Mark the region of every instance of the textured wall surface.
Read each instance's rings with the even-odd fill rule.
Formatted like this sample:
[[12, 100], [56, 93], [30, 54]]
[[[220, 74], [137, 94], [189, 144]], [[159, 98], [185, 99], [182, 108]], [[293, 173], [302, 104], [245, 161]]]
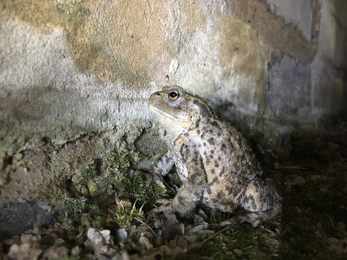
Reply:
[[[107, 132], [103, 145], [95, 146], [95, 142], [83, 142], [85, 154], [78, 160], [81, 164], [105, 149], [105, 145], [116, 141], [126, 133], [131, 140], [136, 140], [144, 128], [150, 128], [156, 122], [146, 106], [149, 95], [163, 86], [176, 84], [204, 98], [224, 118], [237, 123], [245, 132], [255, 129], [270, 137], [283, 128], [288, 128], [295, 123], [316, 123], [346, 109], [347, 32], [347, 2], [343, 0], [297, 0], [289, 2], [282, 0], [177, 1], [107, 0], [3, 0], [0, 4], [0, 165], [1, 205], [32, 198], [39, 187], [43, 189], [67, 177], [80, 168], [73, 155], [63, 156], [63, 147], [70, 147], [77, 155], [78, 147], [70, 143], [84, 136]], [[48, 142], [56, 165], [68, 165], [47, 170], [41, 167]]]

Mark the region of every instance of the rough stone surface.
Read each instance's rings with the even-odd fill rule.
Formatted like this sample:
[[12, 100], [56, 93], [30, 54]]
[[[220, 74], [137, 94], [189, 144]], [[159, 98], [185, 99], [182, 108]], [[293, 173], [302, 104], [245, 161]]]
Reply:
[[300, 112], [309, 110], [310, 106], [310, 99], [306, 98], [310, 95], [311, 89], [311, 70], [310, 66], [296, 62], [291, 56], [285, 54], [283, 55], [274, 55], [269, 63], [269, 98], [271, 111], [274, 116], [278, 117], [286, 115], [293, 116], [297, 115]]
[[[130, 142], [136, 141], [147, 156], [153, 156], [153, 150], [160, 151], [165, 149], [156, 140], [154, 133], [158, 130], [154, 118], [147, 108], [148, 97], [164, 85], [180, 85], [189, 92], [200, 95], [224, 119], [235, 122], [246, 135], [253, 130], [262, 132], [268, 137], [281, 133], [281, 129], [289, 129], [292, 124], [316, 123], [346, 109], [347, 33], [347, 2], [343, 0], [301, 0], [291, 1], [277, 0], [193, 1], [157, 1], [61, 0], [45, 1], [3, 0], [0, 5], [0, 206], [35, 198], [37, 192], [58, 194], [68, 196], [62, 190], [68, 179], [85, 168], [89, 160], [102, 156], [113, 145], [126, 135]], [[50, 169], [42, 167], [42, 163], [48, 155], [52, 160]], [[110, 133], [113, 138], [97, 140], [104, 133]], [[142, 132], [147, 136], [138, 139]]]
[[299, 28], [303, 33], [307, 40], [307, 42], [311, 40], [312, 12], [312, 0], [296, 0], [292, 1], [280, 0], [267, 0], [266, 2], [269, 4], [271, 11], [275, 13], [279, 16], [283, 18], [286, 24], [292, 23]]
[[31, 228], [35, 225], [39, 226], [52, 224], [60, 215], [64, 214], [64, 211], [60, 210], [53, 210], [41, 202], [36, 200], [24, 203], [19, 203], [10, 207], [0, 209], [0, 241], [4, 240], [3, 239], [18, 235]]

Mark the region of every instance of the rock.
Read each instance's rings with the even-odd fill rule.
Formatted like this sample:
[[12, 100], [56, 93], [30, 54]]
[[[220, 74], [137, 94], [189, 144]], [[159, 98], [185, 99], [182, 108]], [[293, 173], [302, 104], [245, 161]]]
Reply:
[[322, 187], [318, 190], [323, 193], [328, 193], [329, 191], [327, 187]]
[[95, 245], [97, 245], [101, 243], [105, 243], [108, 244], [111, 242], [110, 237], [110, 230], [98, 230], [94, 228], [89, 228], [87, 232], [87, 236], [91, 243]]
[[75, 247], [71, 249], [71, 255], [78, 255], [79, 254], [81, 250], [79, 246], [78, 245], [76, 246]]
[[69, 251], [66, 247], [62, 246], [60, 246], [56, 248], [54, 247], [49, 248], [43, 255], [43, 258], [48, 259], [59, 259], [70, 256], [69, 255]]
[[242, 252], [244, 251], [237, 249], [232, 250], [236, 253], [234, 254], [238, 254], [236, 255], [240, 256], [244, 253]]
[[150, 240], [151, 242], [155, 240], [154, 239], [156, 238], [155, 232], [154, 234], [152, 230], [147, 230], [149, 229], [145, 230], [141, 233], [141, 236], [144, 236]]
[[9, 174], [11, 170], [11, 166], [9, 165], [5, 168], [4, 172], [0, 172], [0, 186], [1, 186], [7, 183], [8, 181], [8, 174]]
[[310, 176], [311, 180], [315, 181], [322, 180], [327, 180], [327, 177], [326, 176], [318, 175], [312, 175]]
[[327, 144], [328, 146], [328, 150], [332, 149], [330, 150], [336, 150], [340, 149], [340, 145], [335, 143], [329, 142]]
[[292, 185], [288, 184], [287, 186], [286, 184], [286, 192], [290, 192], [292, 188]]
[[16, 153], [13, 157], [13, 161], [15, 162], [21, 160], [23, 156], [22, 153]]
[[199, 210], [199, 214], [195, 214], [194, 219], [194, 226], [196, 226], [200, 224], [205, 221], [203, 216], [200, 214], [204, 214], [207, 215], [201, 210]]
[[162, 246], [165, 242], [166, 241], [162, 234], [162, 231], [160, 230], [158, 230], [157, 236], [153, 241], [154, 247], [158, 247]]
[[34, 225], [33, 229], [26, 233], [29, 233], [35, 235], [40, 235], [41, 233], [41, 232], [40, 228], [36, 225]]
[[165, 245], [160, 247], [159, 252], [160, 252], [162, 256], [169, 255], [174, 255], [179, 253], [182, 252], [182, 249], [178, 247], [178, 246], [172, 249], [169, 247]]
[[56, 234], [52, 233], [51, 233], [49, 234], [48, 234], [42, 237], [41, 241], [41, 245], [47, 246], [51, 246], [54, 245], [59, 238]]
[[11, 246], [8, 254], [8, 257], [15, 260], [35, 260], [39, 258], [37, 257], [41, 254], [42, 250], [40, 249], [31, 248], [29, 244], [27, 243], [19, 245], [15, 244], [14, 244]]
[[210, 222], [210, 217], [201, 209], [199, 209], [199, 213], [198, 213], [204, 220], [208, 222], [209, 220]]
[[80, 190], [79, 190], [81, 195], [87, 197], [89, 196], [89, 192], [88, 188], [84, 185], [82, 185], [84, 184], [80, 185]]
[[127, 232], [128, 232], [128, 237], [131, 237], [135, 235], [137, 231], [137, 229], [136, 225], [132, 225]]
[[346, 237], [346, 233], [343, 227], [342, 231], [338, 226], [337, 226], [334, 231], [333, 234], [333, 236], [337, 238], [337, 239], [341, 239], [342, 240]]
[[186, 240], [181, 236], [176, 236], [174, 239], [169, 242], [169, 247], [173, 249], [177, 247], [179, 247], [186, 250], [188, 246], [188, 244]]
[[130, 260], [130, 257], [127, 251], [123, 250], [121, 252], [117, 253], [117, 255], [113, 258], [111, 259], [114, 260]]
[[90, 180], [91, 181], [88, 181], [87, 185], [90, 196], [94, 197], [94, 195], [95, 197], [98, 191], [98, 187], [96, 183], [94, 181]]
[[294, 183], [294, 184], [299, 186], [301, 187], [305, 184], [306, 180], [301, 176], [297, 176], [296, 178], [295, 176]]
[[327, 239], [327, 243], [330, 245], [336, 245], [343, 244], [343, 241], [340, 240], [334, 237], [331, 237]]
[[7, 165], [5, 169], [5, 175], [6, 175], [10, 172], [11, 168], [11, 165]]
[[124, 229], [118, 229], [116, 235], [116, 239], [118, 242], [121, 241], [125, 240], [128, 236], [128, 234], [126, 230]]
[[126, 199], [120, 200], [116, 199], [116, 204], [118, 208], [118, 209], [131, 208], [133, 207], [132, 202], [131, 204], [130, 200]]
[[162, 224], [160, 220], [158, 219], [156, 219], [153, 224], [154, 228], [156, 229], [160, 229], [162, 226]]
[[181, 236], [178, 236], [177, 239], [177, 243], [176, 241], [177, 246], [183, 249], [187, 249], [188, 245], [187, 241]]
[[198, 232], [198, 236], [206, 237], [207, 235], [207, 237], [212, 235], [216, 233], [215, 232], [214, 230], [201, 230]]
[[164, 226], [163, 233], [164, 238], [169, 241], [175, 238], [176, 235], [182, 235], [183, 233], [183, 229], [181, 224], [177, 219], [175, 215], [176, 214], [170, 214], [167, 219]]
[[[130, 259], [132, 260], [147, 259], [166, 259], [168, 255], [169, 256], [176, 255], [182, 252], [182, 249], [179, 247], [178, 246], [172, 249], [166, 245], [161, 246], [161, 247], [154, 249], [150, 255], [147, 255], [143, 257], [139, 257], [139, 256], [140, 255], [136, 254], [131, 255]], [[124, 260], [126, 260], [125, 258]]]
[[146, 250], [146, 251], [153, 248], [153, 246], [151, 242], [144, 236], [142, 236], [139, 238], [139, 242], [138, 240], [141, 250], [141, 251]]
[[194, 227], [188, 231], [187, 230], [187, 234], [196, 234], [200, 231], [204, 229], [204, 225], [199, 225]]
[[110, 234], [110, 230], [98, 230], [94, 228], [89, 228], [87, 232], [87, 235], [88, 239], [84, 244], [88, 250], [94, 251], [94, 253], [97, 259], [104, 260], [102, 259], [107, 259], [116, 255], [117, 251], [114, 247], [112, 236]]
[[332, 244], [329, 246], [329, 250], [332, 250], [339, 254], [343, 253], [344, 250], [342, 245], [340, 244]]
[[190, 243], [191, 243], [191, 244], [196, 242], [198, 237], [196, 234], [187, 234], [183, 236], [185, 237], [184, 238]]
[[343, 222], [339, 222], [336, 227], [336, 229], [340, 231], [345, 232], [345, 223]]
[[185, 233], [186, 233], [194, 227], [192, 224], [187, 224], [189, 225], [185, 226]]
[[207, 229], [209, 226], [210, 225], [206, 222], [202, 222], [201, 224], [202, 224], [204, 229]]
[[40, 235], [24, 234], [22, 235], [21, 236], [21, 241], [24, 245], [25, 243], [29, 244], [32, 248], [38, 248], [40, 247], [41, 237]]
[[53, 210], [48, 206], [38, 200], [34, 200], [28, 202], [15, 204], [9, 207], [1, 208], [0, 211], [0, 241], [13, 236], [21, 234], [28, 230], [33, 228], [35, 225], [40, 226], [53, 224], [57, 220], [59, 216], [63, 215], [66, 211], [61, 209]]

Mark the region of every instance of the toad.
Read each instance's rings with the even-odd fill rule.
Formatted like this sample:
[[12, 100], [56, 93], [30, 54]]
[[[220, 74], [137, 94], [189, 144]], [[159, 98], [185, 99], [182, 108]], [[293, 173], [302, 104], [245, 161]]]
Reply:
[[255, 227], [260, 222], [271, 218], [278, 214], [281, 209], [281, 197], [275, 184], [272, 179], [266, 178], [263, 170], [246, 140], [234, 126], [217, 118], [212, 110], [203, 99], [188, 93], [178, 86], [165, 86], [161, 91], [153, 93], [149, 100], [149, 107], [165, 131], [163, 138], [168, 147], [168, 152], [156, 163], [155, 171], [162, 175], [166, 175], [175, 163], [182, 184], [173, 200], [156, 208], [152, 212], [176, 213], [182, 217], [189, 216], [200, 203], [223, 212], [233, 212], [240, 207], [244, 213], [236, 217], [238, 221], [246, 221], [252, 223]]

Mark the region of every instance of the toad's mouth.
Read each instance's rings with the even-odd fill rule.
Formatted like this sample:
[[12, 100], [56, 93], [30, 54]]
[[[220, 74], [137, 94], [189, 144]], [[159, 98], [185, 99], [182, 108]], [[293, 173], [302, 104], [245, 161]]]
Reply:
[[179, 122], [183, 120], [178, 117], [173, 115], [158, 108], [150, 104], [149, 106], [151, 110], [155, 113], [161, 114], [162, 115], [173, 121]]

